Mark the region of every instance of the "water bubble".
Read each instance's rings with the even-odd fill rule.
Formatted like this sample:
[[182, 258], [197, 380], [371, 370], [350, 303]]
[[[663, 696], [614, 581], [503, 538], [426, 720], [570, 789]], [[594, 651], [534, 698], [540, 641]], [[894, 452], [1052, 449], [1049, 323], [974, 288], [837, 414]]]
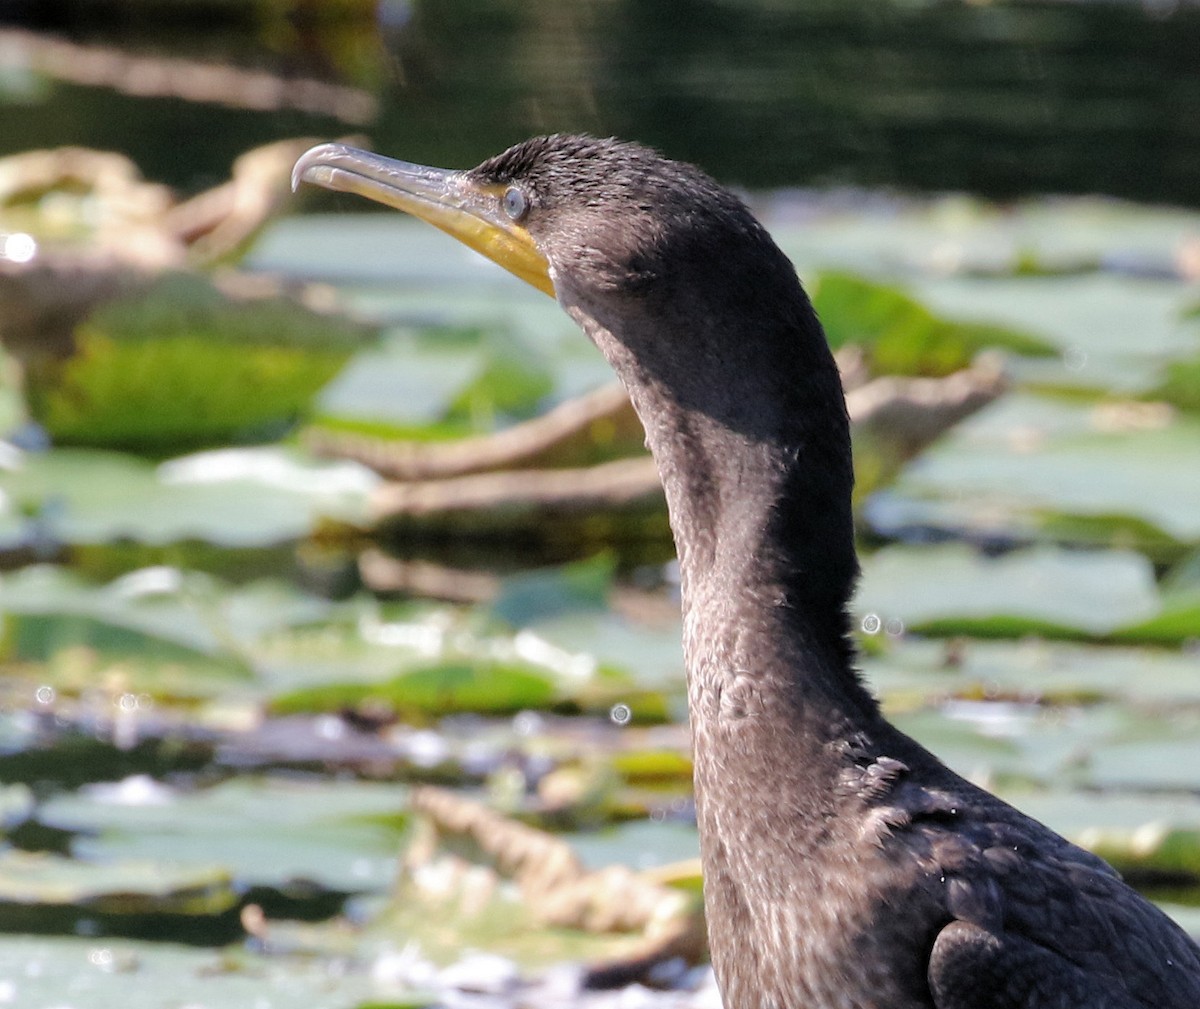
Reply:
[[125, 692], [117, 699], [117, 705], [122, 712], [131, 712], [136, 711], [138, 704], [137, 694]]
[[618, 703], [613, 706], [610, 711], [610, 718], [616, 725], [627, 725], [631, 720], [632, 716], [632, 712], [629, 706], [623, 703]]
[[16, 263], [28, 263], [36, 256], [38, 248], [36, 240], [29, 233], [18, 232], [0, 235], [0, 258]]
[[522, 711], [513, 717], [513, 728], [516, 734], [523, 736], [534, 736], [543, 728], [543, 719], [539, 713], [532, 711]]
[[887, 620], [885, 626], [885, 632], [889, 637], [896, 638], [903, 636], [905, 629], [904, 621], [899, 618], [894, 617]]
[[348, 726], [340, 716], [327, 714], [319, 716], [314, 720], [313, 727], [314, 733], [318, 738], [329, 741], [338, 741], [348, 735]]
[[47, 685], [43, 685], [38, 687], [35, 693], [35, 699], [39, 704], [46, 705], [53, 703], [56, 697], [56, 690], [51, 686]]
[[96, 948], [88, 952], [88, 959], [91, 964], [104, 970], [111, 970], [114, 963], [114, 956], [111, 948]]
[[872, 636], [878, 634], [882, 626], [881, 618], [877, 614], [869, 613], [862, 618], [861, 626], [864, 633]]
[[1088, 362], [1088, 353], [1081, 348], [1073, 347], [1067, 349], [1063, 355], [1063, 363], [1067, 370], [1075, 372], [1083, 370], [1086, 366]]

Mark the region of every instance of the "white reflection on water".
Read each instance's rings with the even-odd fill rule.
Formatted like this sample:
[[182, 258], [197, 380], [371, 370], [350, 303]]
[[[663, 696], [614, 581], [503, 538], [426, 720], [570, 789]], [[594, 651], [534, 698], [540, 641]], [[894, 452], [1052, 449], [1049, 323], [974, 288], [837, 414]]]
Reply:
[[381, 478], [367, 467], [349, 461], [315, 464], [294, 458], [274, 447], [232, 448], [202, 452], [167, 461], [158, 467], [158, 476], [165, 484], [208, 484], [244, 480], [287, 491], [333, 495], [344, 494], [365, 495], [379, 485]]

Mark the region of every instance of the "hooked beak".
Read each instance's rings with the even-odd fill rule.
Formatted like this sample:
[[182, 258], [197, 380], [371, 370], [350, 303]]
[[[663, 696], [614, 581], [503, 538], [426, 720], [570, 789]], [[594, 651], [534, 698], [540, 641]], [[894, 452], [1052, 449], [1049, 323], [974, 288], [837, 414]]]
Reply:
[[323, 144], [310, 149], [297, 160], [292, 173], [293, 191], [303, 181], [332, 190], [356, 194], [416, 216], [451, 235], [550, 296], [556, 296], [548, 264], [527, 229], [510, 219], [502, 209], [503, 187], [480, 185], [465, 172], [426, 167], [388, 158], [341, 144]]

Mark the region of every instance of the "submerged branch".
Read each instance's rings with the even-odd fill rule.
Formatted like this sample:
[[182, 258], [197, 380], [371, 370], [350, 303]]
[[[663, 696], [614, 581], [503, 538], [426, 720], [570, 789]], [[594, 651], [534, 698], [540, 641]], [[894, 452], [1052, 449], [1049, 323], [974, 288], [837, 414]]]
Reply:
[[404, 859], [405, 876], [411, 883], [419, 879], [420, 871], [445, 857], [464, 858], [473, 865], [481, 865], [516, 884], [532, 917], [545, 926], [577, 929], [597, 933], [626, 932], [641, 933], [641, 940], [629, 955], [588, 970], [591, 987], [615, 986], [643, 978], [655, 965], [677, 957], [694, 964], [705, 957], [703, 913], [697, 898], [660, 881], [663, 873], [639, 873], [619, 864], [589, 871], [567, 842], [445, 790], [427, 787], [414, 791], [410, 806], [421, 819], [417, 834]]
[[187, 59], [130, 53], [115, 47], [74, 42], [63, 38], [19, 29], [0, 29], [0, 44], [13, 60], [20, 60], [35, 72], [76, 85], [107, 88], [136, 97], [173, 98], [191, 102], [218, 104], [234, 108], [259, 111], [277, 111], [287, 109], [334, 117], [344, 122], [358, 124], [373, 121], [378, 111], [378, 101], [370, 92], [309, 78], [293, 78], [273, 73]]
[[[652, 530], [638, 516], [663, 515], [654, 528], [665, 534], [665, 502], [654, 463], [647, 454], [582, 466], [595, 452], [598, 435], [608, 447], [641, 445], [636, 417], [621, 387], [612, 385], [563, 404], [539, 418], [492, 435], [433, 445], [311, 431], [306, 435], [309, 447], [320, 455], [358, 460], [392, 479], [371, 498], [371, 519], [387, 533], [490, 536], [511, 532], [551, 532], [556, 522], [632, 523], [628, 531], [638, 537]], [[985, 356], [970, 368], [940, 379], [889, 377], [866, 380], [854, 370], [846, 377], [856, 385], [846, 395], [854, 434], [868, 437], [896, 466], [919, 452], [952, 426], [997, 398], [1007, 385], [998, 363]]]

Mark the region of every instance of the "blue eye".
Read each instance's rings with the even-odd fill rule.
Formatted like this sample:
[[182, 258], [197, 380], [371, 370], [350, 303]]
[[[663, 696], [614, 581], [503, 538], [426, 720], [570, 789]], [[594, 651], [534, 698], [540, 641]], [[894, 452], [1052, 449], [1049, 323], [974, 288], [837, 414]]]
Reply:
[[503, 210], [509, 218], [515, 221], [521, 220], [526, 214], [529, 208], [527, 197], [520, 189], [511, 185], [505, 192], [502, 199]]

